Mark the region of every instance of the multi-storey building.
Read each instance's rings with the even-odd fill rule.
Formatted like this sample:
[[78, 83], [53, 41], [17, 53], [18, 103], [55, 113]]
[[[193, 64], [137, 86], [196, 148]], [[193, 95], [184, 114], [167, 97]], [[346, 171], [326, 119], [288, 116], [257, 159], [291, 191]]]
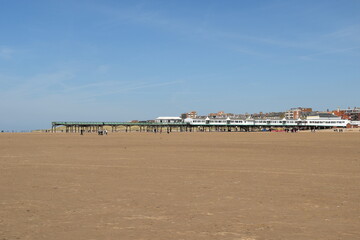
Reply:
[[346, 109], [342, 109], [338, 108], [337, 110], [332, 111], [332, 113], [342, 118], [343, 119], [347, 119], [353, 121], [360, 121], [360, 109], [359, 107], [355, 107], [352, 109], [350, 108]]
[[181, 114], [181, 118], [183, 119], [190, 118], [196, 118], [197, 116], [197, 112], [196, 111], [192, 111], [190, 112]]
[[312, 108], [305, 108], [300, 107], [296, 108], [292, 108], [286, 112], [285, 113], [285, 118], [288, 119], [300, 119], [298, 118], [302, 117], [302, 113], [308, 113], [312, 112]]

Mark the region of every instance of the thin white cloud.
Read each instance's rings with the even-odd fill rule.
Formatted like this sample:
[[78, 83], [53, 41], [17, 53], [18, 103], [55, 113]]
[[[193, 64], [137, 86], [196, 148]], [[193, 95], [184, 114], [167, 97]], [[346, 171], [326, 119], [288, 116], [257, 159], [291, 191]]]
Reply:
[[149, 88], [160, 87], [177, 84], [184, 82], [182, 81], [167, 81], [169, 82], [153, 83], [138, 83], [126, 85], [119, 85], [117, 89], [112, 88], [111, 90], [100, 91], [100, 93], [87, 96], [87, 98], [92, 98], [106, 96], [120, 94], [122, 94], [134, 91], [134, 90], [145, 89]]
[[[49, 73], [37, 74], [33, 76], [25, 78], [16, 77], [16, 83], [12, 83], [10, 87], [5, 90], [0, 91], [0, 97], [3, 97], [5, 99], [19, 99], [28, 100], [32, 98], [42, 98], [42, 96], [47, 96], [52, 94], [59, 89], [65, 89], [67, 86], [67, 82], [72, 80], [74, 76], [73, 72], [63, 71], [59, 71], [57, 72]], [[6, 79], [11, 79], [14, 77], [10, 77], [2, 76]]]
[[[344, 44], [340, 46], [335, 39], [341, 37], [348, 40], [350, 36], [359, 36], [357, 26], [350, 26], [332, 33], [326, 34], [315, 34], [297, 39], [291, 39], [277, 38], [274, 36], [256, 36], [243, 33], [227, 31], [220, 29], [212, 28], [212, 26], [201, 20], [198, 23], [194, 22], [189, 23], [185, 20], [173, 18], [165, 17], [161, 12], [149, 10], [141, 6], [137, 6], [130, 8], [123, 9], [117, 8], [111, 8], [105, 5], [96, 6], [97, 11], [108, 17], [107, 21], [103, 22], [101, 27], [115, 28], [127, 22], [153, 27], [177, 34], [184, 35], [190, 38], [208, 42], [221, 48], [225, 48], [233, 50], [242, 54], [250, 55], [260, 57], [271, 57], [269, 52], [254, 46], [272, 46], [280, 48], [287, 48], [297, 50], [308, 50], [318, 52], [330, 52], [339, 49], [345, 48]], [[234, 41], [238, 41], [238, 46], [234, 46]]]
[[110, 70], [110, 66], [108, 65], [101, 65], [97, 67], [96, 72], [102, 74], [106, 73]]
[[96, 82], [74, 86], [68, 86], [61, 91], [61, 92], [66, 93], [68, 93], [81, 90], [92, 89], [112, 88], [115, 86], [119, 85], [119, 83], [118, 82], [108, 81], [103, 81], [99, 82]]
[[0, 47], [0, 58], [4, 59], [8, 59], [12, 58], [13, 55], [15, 51], [13, 51], [15, 50], [9, 47], [1, 46]]
[[[348, 53], [352, 50], [356, 50], [360, 39], [360, 25], [355, 25], [345, 26], [342, 28], [326, 34], [318, 33], [313, 33], [306, 36], [299, 36], [297, 39], [293, 38], [279, 38], [275, 36], [256, 36], [234, 31], [226, 31], [214, 28], [201, 18], [198, 22], [191, 22], [191, 24], [184, 19], [180, 19], [171, 17], [167, 17], [161, 12], [147, 9], [141, 5], [124, 9], [116, 8], [111, 8], [105, 5], [101, 5], [101, 7], [97, 6], [97, 10], [108, 17], [108, 22], [102, 23], [111, 28], [115, 28], [127, 22], [126, 21], [156, 28], [202, 41], [206, 41], [213, 45], [218, 47], [232, 50], [241, 54], [268, 58], [282, 53], [272, 48], [268, 48], [269, 45], [280, 49], [285, 48], [291, 49], [295, 52], [304, 51], [314, 52], [314, 54], [304, 55], [297, 58], [305, 59], [320, 55], [339, 53]], [[293, 54], [289, 51], [286, 53], [297, 57], [295, 53]], [[236, 47], [234, 41], [239, 42]]]
[[[51, 101], [51, 99], [61, 99], [61, 98], [70, 100], [74, 102], [85, 102], [97, 100], [107, 96], [121, 94], [125, 94], [136, 91], [136, 90], [160, 87], [182, 83], [183, 81], [150, 82], [138, 81], [125, 81], [119, 80], [105, 81], [101, 81], [83, 84], [75, 83], [76, 76], [74, 73], [67, 71], [61, 71], [57, 72], [40, 74], [24, 79], [17, 79], [18, 83], [11, 86], [11, 88], [4, 89], [0, 89], [0, 98], [3, 102], [7, 99], [11, 99], [18, 102], [41, 101]], [[1, 78], [11, 79], [3, 75]]]
[[271, 57], [267, 54], [265, 54], [254, 50], [250, 50], [249, 48], [238, 46], [229, 46], [228, 48], [236, 52], [238, 52], [245, 55], [261, 57]]
[[351, 47], [353, 48], [336, 49], [331, 50], [327, 51], [317, 52], [319, 53], [310, 54], [301, 56], [298, 58], [305, 60], [310, 60], [314, 57], [324, 55], [336, 54], [343, 53], [350, 53], [354, 50], [360, 49], [360, 47]]
[[324, 37], [329, 38], [339, 39], [343, 40], [352, 41], [359, 41], [360, 39], [360, 25], [351, 25], [335, 31], [324, 35]]

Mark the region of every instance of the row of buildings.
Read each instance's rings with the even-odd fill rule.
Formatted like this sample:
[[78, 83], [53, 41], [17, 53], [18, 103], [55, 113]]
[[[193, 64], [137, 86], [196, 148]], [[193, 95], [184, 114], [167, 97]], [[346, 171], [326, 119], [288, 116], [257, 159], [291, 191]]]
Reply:
[[196, 111], [181, 114], [180, 119], [204, 117], [215, 118], [225, 118], [229, 117], [236, 118], [248, 118], [250, 117], [256, 119], [305, 119], [309, 116], [314, 116], [319, 115], [332, 117], [330, 116], [337, 116], [341, 118], [341, 119], [345, 119], [355, 121], [360, 121], [360, 107], [357, 107], [345, 109], [340, 109], [329, 111], [330, 110], [324, 111], [315, 111], [311, 108], [296, 107], [298, 108], [292, 108], [284, 112], [276, 112], [262, 113], [264, 112], [250, 114], [246, 113], [244, 114], [240, 114], [226, 113], [222, 111], [215, 113], [210, 113], [206, 116], [199, 116]]
[[169, 122], [181, 122], [187, 119], [228, 119], [253, 119], [257, 120], [261, 119], [272, 120], [288, 120], [295, 119], [293, 120], [304, 119], [329, 119], [333, 120], [340, 119], [344, 119], [349, 120], [350, 124], [348, 127], [360, 127], [360, 108], [358, 107], [343, 109], [338, 108], [338, 109], [330, 111], [331, 110], [323, 111], [315, 111], [311, 108], [296, 107], [298, 108], [292, 108], [284, 112], [276, 112], [262, 113], [264, 112], [250, 114], [248, 113], [242, 114], [226, 113], [222, 111], [215, 113], [210, 113], [207, 115], [198, 115], [196, 111], [193, 111], [186, 113], [181, 114], [180, 117], [159, 117], [154, 120], [154, 122], [162, 123]]

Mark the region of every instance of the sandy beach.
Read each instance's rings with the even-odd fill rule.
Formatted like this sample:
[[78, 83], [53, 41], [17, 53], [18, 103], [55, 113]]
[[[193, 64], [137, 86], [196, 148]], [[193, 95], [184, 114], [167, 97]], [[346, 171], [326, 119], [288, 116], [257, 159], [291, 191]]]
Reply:
[[132, 132], [128, 133], [110, 133], [106, 136], [57, 133], [0, 133], [0, 240], [22, 239], [37, 240], [144, 239], [165, 240], [174, 239], [227, 239], [231, 240], [286, 239], [360, 239], [360, 132], [240, 133], [181, 133], [161, 134]]

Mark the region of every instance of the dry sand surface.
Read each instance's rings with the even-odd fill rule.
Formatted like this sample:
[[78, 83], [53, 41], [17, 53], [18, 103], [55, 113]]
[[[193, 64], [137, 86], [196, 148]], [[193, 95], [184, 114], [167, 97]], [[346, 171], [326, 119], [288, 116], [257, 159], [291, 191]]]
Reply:
[[128, 133], [110, 133], [106, 136], [70, 134], [46, 134], [34, 133], [22, 134], [0, 133], [0, 240], [25, 239], [41, 240], [140, 239], [168, 240], [177, 239], [229, 239], [233, 240], [282, 239], [292, 240], [301, 239], [360, 239], [360, 133], [224, 133], [181, 133], [161, 134], [132, 132]]

